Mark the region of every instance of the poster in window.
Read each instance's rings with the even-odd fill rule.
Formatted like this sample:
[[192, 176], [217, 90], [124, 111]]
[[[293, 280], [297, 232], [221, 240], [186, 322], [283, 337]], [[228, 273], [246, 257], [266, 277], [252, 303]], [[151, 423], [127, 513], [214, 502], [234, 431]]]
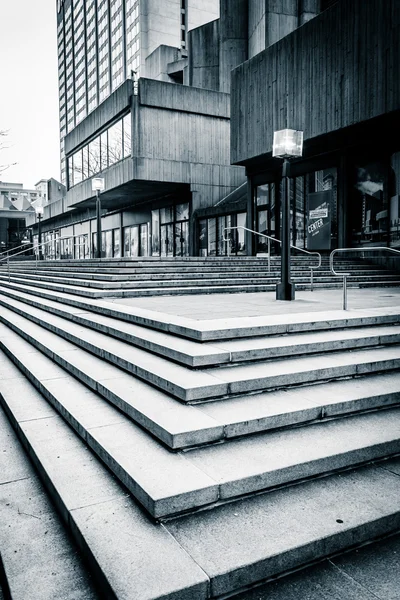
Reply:
[[307, 232], [307, 250], [330, 250], [331, 246], [331, 221], [332, 199], [332, 189], [308, 194]]

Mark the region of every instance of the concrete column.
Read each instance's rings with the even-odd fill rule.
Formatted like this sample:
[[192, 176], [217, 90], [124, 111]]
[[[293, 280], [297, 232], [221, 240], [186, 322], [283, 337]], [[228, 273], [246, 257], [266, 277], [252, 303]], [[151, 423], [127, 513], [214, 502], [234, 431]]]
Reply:
[[299, 27], [320, 13], [320, 0], [299, 0]]
[[298, 0], [265, 0], [267, 9], [266, 18], [266, 47], [268, 47], [281, 39], [296, 29], [299, 23], [299, 11]]
[[248, 59], [248, 0], [220, 0], [220, 6], [220, 75], [219, 88], [221, 92], [230, 93], [230, 74], [231, 70]]

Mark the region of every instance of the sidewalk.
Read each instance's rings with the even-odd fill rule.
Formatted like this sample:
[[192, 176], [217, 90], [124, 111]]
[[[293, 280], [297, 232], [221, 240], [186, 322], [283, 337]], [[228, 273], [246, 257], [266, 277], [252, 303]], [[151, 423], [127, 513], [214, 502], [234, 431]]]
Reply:
[[[140, 298], [107, 298], [107, 302], [145, 309], [199, 321], [249, 317], [274, 316], [278, 315], [334, 311], [342, 310], [343, 302], [343, 293], [341, 289], [325, 290], [307, 291], [297, 291], [295, 301], [277, 301], [274, 293], [268, 292], [232, 294], [221, 294], [177, 296], [163, 296]], [[371, 308], [396, 307], [400, 308], [400, 287], [384, 287], [382, 288], [357, 288], [348, 290], [348, 311], [361, 310]]]

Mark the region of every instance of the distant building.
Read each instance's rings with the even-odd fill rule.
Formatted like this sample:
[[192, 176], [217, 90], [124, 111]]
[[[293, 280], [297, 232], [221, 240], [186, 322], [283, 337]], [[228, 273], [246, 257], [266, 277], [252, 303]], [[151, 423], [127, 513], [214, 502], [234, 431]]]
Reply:
[[1, 253], [17, 247], [21, 245], [23, 241], [31, 242], [31, 231], [27, 228], [26, 219], [35, 211], [31, 203], [37, 199], [37, 190], [24, 189], [23, 184], [6, 182], [0, 181], [0, 261], [2, 257]]

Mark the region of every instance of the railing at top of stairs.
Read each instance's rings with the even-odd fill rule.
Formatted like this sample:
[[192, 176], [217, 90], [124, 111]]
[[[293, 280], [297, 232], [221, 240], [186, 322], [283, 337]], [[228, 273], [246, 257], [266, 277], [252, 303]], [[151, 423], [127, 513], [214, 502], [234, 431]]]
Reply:
[[[38, 260], [40, 253], [41, 248], [48, 244], [53, 244], [55, 240], [47, 240], [43, 242], [34, 246], [33, 249], [36, 252], [35, 257], [35, 269], [37, 273]], [[10, 283], [10, 257], [9, 250], [0, 254], [0, 263], [6, 260], [7, 261], [8, 281]], [[17, 256], [26, 252], [26, 247], [25, 249], [11, 255], [13, 257]], [[71, 239], [71, 236], [67, 236], [63, 237], [57, 238], [56, 242], [66, 239]], [[79, 246], [84, 246], [87, 244], [84, 242], [80, 243], [74, 243], [74, 247]], [[7, 253], [7, 256], [3, 257], [1, 256]]]
[[335, 271], [333, 266], [334, 256], [338, 253], [342, 252], [351, 253], [359, 253], [363, 254], [367, 252], [383, 252], [381, 251], [389, 252], [395, 254], [400, 255], [400, 251], [392, 248], [384, 247], [363, 247], [361, 248], [341, 248], [333, 250], [330, 255], [330, 269], [333, 275], [343, 277], [343, 310], [347, 310], [347, 277], [351, 276], [351, 273], [345, 272], [347, 273], [342, 272], [340, 273]]
[[[281, 245], [283, 243], [279, 239], [256, 231], [243, 226], [232, 226], [224, 228], [224, 241], [227, 242], [231, 241], [230, 239], [225, 237], [225, 232], [234, 229], [236, 230], [241, 229], [243, 230], [267, 239], [267, 244], [268, 250], [267, 252], [268, 270], [269, 273], [271, 269], [271, 241], [275, 243], [275, 242]], [[314, 278], [313, 274], [315, 270], [321, 267], [322, 261], [322, 257], [320, 253], [316, 251], [309, 251], [290, 244], [290, 247], [298, 251], [311, 256], [312, 255], [318, 257], [318, 266], [309, 266], [310, 270], [310, 291], [314, 291]], [[229, 256], [230, 247], [228, 243], [228, 254]]]

